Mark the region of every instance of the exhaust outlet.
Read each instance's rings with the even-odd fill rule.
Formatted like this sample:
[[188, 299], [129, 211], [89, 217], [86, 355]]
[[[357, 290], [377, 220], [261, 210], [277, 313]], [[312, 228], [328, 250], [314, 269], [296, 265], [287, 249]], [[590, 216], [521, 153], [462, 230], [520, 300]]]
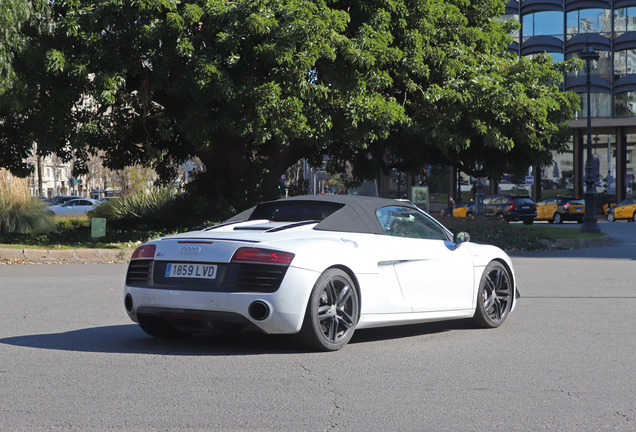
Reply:
[[127, 312], [132, 313], [133, 309], [133, 300], [131, 294], [127, 293], [125, 297], [125, 307], [127, 311]]
[[266, 319], [270, 313], [270, 309], [268, 305], [262, 301], [258, 300], [251, 303], [248, 308], [248, 312], [251, 318], [257, 321], [261, 321]]

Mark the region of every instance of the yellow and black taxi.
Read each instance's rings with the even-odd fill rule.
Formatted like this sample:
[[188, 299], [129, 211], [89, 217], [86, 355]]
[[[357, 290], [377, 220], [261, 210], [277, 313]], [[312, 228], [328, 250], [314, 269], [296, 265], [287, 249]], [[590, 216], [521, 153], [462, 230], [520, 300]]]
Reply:
[[475, 205], [474, 201], [467, 201], [461, 202], [456, 204], [453, 210], [453, 217], [458, 218], [465, 218], [470, 219], [474, 218], [475, 212]]
[[584, 200], [576, 197], [568, 196], [551, 196], [542, 199], [536, 203], [537, 214], [536, 221], [546, 221], [552, 223], [560, 224], [565, 221], [575, 221], [582, 224], [585, 213], [585, 205]]
[[624, 200], [620, 202], [616, 205], [609, 208], [606, 213], [606, 218], [609, 222], [613, 222], [619, 219], [625, 219], [629, 221], [636, 221], [636, 197], [632, 197]]

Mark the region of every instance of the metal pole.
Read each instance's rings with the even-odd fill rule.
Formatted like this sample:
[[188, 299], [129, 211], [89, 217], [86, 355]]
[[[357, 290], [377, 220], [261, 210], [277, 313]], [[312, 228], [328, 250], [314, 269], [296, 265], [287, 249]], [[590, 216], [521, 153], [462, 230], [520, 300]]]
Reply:
[[585, 214], [580, 231], [584, 233], [597, 233], [601, 232], [595, 213], [595, 199], [596, 193], [594, 187], [593, 171], [592, 152], [591, 123], [591, 60], [598, 60], [599, 54], [593, 50], [591, 42], [588, 36], [585, 49], [581, 52], [580, 57], [586, 61], [587, 77], [586, 81], [587, 93], [587, 159], [585, 168], [586, 174], [585, 182], [586, 188], [584, 193], [585, 199]]

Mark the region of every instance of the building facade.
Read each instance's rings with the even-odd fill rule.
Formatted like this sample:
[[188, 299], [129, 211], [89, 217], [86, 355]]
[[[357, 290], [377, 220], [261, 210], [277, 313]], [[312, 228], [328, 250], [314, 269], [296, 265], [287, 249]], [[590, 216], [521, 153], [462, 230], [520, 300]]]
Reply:
[[521, 27], [509, 49], [518, 55], [531, 58], [542, 53], [549, 53], [556, 63], [579, 56], [587, 40], [591, 41], [593, 49], [601, 55], [598, 61], [593, 61], [590, 68], [591, 84], [591, 105], [587, 107], [587, 71], [584, 66], [582, 70], [567, 75], [562, 86], [564, 90], [576, 92], [581, 96], [582, 105], [581, 110], [570, 124], [573, 132], [568, 152], [554, 155], [555, 166], [538, 168], [534, 173], [571, 188], [574, 195], [582, 195], [584, 190], [584, 173], [587, 139], [587, 117], [589, 108], [591, 117], [593, 162], [596, 192], [601, 200], [620, 200], [633, 193], [636, 149], [636, 0], [512, 0], [507, 3], [505, 18], [519, 20]]

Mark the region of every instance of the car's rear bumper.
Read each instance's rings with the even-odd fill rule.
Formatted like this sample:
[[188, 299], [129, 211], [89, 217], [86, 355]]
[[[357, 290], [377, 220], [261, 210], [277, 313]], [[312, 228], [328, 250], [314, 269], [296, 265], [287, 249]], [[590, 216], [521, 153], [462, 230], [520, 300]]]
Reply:
[[[200, 331], [208, 331], [217, 323], [240, 323], [253, 324], [266, 333], [276, 334], [295, 333], [300, 330], [311, 290], [320, 274], [309, 270], [290, 267], [277, 291], [272, 293], [242, 292], [219, 292], [189, 291], [183, 288], [177, 290], [125, 285], [124, 296], [126, 311], [133, 322], [139, 322], [139, 315], [165, 319], [166, 321], [177, 320], [183, 325], [187, 325], [189, 319], [197, 322], [192, 322], [191, 331], [200, 326]], [[266, 311], [266, 316], [256, 315], [254, 304], [260, 312]]]

